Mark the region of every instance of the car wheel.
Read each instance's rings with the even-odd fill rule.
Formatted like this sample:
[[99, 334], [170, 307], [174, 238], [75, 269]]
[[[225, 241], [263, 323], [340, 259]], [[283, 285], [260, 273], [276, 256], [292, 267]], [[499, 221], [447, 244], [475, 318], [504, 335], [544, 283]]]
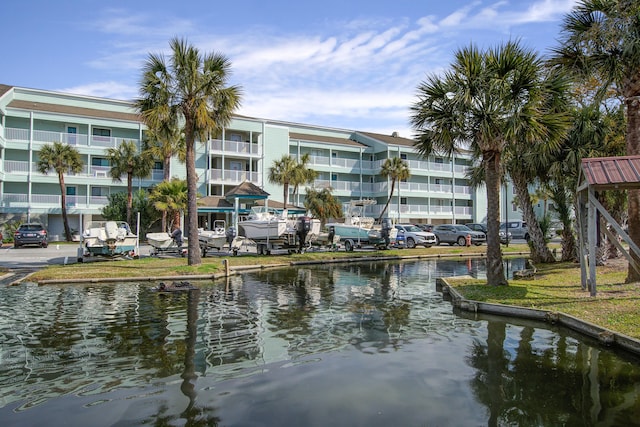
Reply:
[[436, 245], [440, 245], [441, 243], [439, 238], [437, 236], [436, 238]]
[[16, 249], [20, 247], [21, 245], [17, 243], [14, 243], [14, 248]]
[[47, 248], [48, 246], [48, 242], [42, 242], [41, 245], [42, 248]]
[[528, 243], [530, 239], [530, 235], [529, 234], [525, 234], [524, 238]]
[[457, 241], [458, 245], [461, 246], [466, 246], [466, 241], [465, 237], [461, 236], [460, 236]]
[[412, 238], [407, 238], [407, 247], [411, 249], [415, 248], [416, 246], [415, 240]]

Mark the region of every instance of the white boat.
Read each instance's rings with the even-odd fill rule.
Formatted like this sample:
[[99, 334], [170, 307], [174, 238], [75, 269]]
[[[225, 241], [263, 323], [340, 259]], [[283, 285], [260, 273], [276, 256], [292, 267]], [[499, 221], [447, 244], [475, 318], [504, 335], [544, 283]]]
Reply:
[[260, 206], [252, 208], [250, 214], [243, 220], [238, 222], [239, 234], [249, 239], [256, 240], [278, 239], [285, 235], [291, 226], [290, 222], [287, 218], [287, 213], [286, 209], [279, 214], [272, 209]]
[[214, 225], [212, 230], [198, 229], [198, 236], [202, 253], [206, 255], [207, 250], [212, 248], [218, 250], [227, 249], [236, 252], [240, 245], [239, 239], [237, 239], [236, 232], [231, 228], [227, 228], [224, 220], [215, 220]]
[[151, 255], [154, 256], [163, 253], [175, 253], [182, 256], [186, 255], [187, 248], [182, 244], [180, 246], [170, 234], [165, 232], [160, 232], [156, 233], [146, 233], [146, 239], [149, 245], [152, 246]]
[[109, 257], [120, 256], [134, 256], [137, 248], [138, 236], [132, 232], [128, 224], [123, 221], [104, 221], [100, 222], [92, 222], [84, 231], [82, 236], [83, 256], [105, 256]]
[[383, 226], [374, 226], [375, 221], [373, 217], [369, 217], [365, 216], [365, 211], [368, 206], [376, 205], [377, 201], [370, 199], [350, 201], [345, 212], [345, 218], [344, 222], [339, 222], [327, 223], [325, 227], [334, 229], [334, 234], [339, 236], [341, 242], [345, 242], [345, 247], [349, 252], [354, 246], [370, 245], [382, 248], [394, 243], [397, 236], [397, 230], [389, 223], [383, 231]]

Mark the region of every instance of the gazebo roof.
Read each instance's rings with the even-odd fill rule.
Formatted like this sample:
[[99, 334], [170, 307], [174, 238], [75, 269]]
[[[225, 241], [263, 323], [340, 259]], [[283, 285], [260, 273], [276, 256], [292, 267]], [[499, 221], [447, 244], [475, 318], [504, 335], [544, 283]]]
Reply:
[[589, 158], [582, 159], [581, 165], [583, 174], [587, 184], [597, 190], [616, 189], [627, 189], [640, 188], [640, 156], [623, 156], [611, 157]]

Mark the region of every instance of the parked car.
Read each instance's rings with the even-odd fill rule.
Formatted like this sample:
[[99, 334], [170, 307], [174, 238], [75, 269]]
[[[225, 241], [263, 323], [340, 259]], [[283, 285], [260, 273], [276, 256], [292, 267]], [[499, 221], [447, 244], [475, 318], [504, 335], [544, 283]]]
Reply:
[[[487, 234], [487, 228], [486, 224], [480, 223], [467, 223], [466, 226], [475, 231], [479, 231]], [[500, 230], [499, 232], [500, 244], [507, 244], [511, 241], [512, 237], [511, 232], [505, 232], [504, 230]]]
[[417, 224], [413, 224], [416, 226], [422, 230], [422, 231], [431, 232], [433, 231], [434, 225], [430, 224], [423, 224], [419, 223]]
[[457, 244], [461, 246], [466, 246], [466, 239], [469, 234], [471, 239], [471, 243], [478, 246], [486, 242], [486, 233], [475, 231], [464, 225], [458, 224], [442, 224], [434, 227], [433, 232], [436, 236], [437, 244], [446, 243], [451, 244], [449, 245]]
[[431, 232], [422, 231], [420, 228], [412, 224], [396, 224], [395, 227], [398, 231], [398, 237], [402, 236], [403, 239], [407, 248], [414, 248], [418, 245], [422, 245], [428, 248], [436, 244], [436, 236]]
[[43, 225], [38, 223], [26, 223], [20, 225], [14, 234], [14, 247], [17, 248], [26, 245], [37, 245], [46, 248], [48, 245], [48, 235], [47, 231]]
[[516, 221], [509, 221], [505, 223], [501, 223], [500, 229], [504, 231], [510, 232], [513, 239], [523, 239], [528, 241], [530, 238], [529, 232], [527, 227], [527, 223], [523, 221], [518, 220]]

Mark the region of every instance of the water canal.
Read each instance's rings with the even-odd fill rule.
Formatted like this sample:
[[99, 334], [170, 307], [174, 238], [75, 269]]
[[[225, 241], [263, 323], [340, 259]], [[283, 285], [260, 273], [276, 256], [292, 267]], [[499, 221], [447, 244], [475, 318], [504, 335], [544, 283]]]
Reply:
[[328, 265], [247, 273], [217, 283], [200, 283], [200, 290], [169, 294], [154, 293], [149, 283], [97, 284], [54, 286], [25, 285], [0, 289], [0, 425], [5, 426], [129, 426], [133, 425], [172, 426], [221, 425], [228, 426], [451, 426], [508, 425], [531, 426], [579, 425], [628, 426], [640, 421], [640, 359], [617, 353], [564, 329], [517, 319], [456, 314], [435, 287], [436, 277], [466, 274], [483, 275], [483, 261], [424, 260], [405, 262]]

